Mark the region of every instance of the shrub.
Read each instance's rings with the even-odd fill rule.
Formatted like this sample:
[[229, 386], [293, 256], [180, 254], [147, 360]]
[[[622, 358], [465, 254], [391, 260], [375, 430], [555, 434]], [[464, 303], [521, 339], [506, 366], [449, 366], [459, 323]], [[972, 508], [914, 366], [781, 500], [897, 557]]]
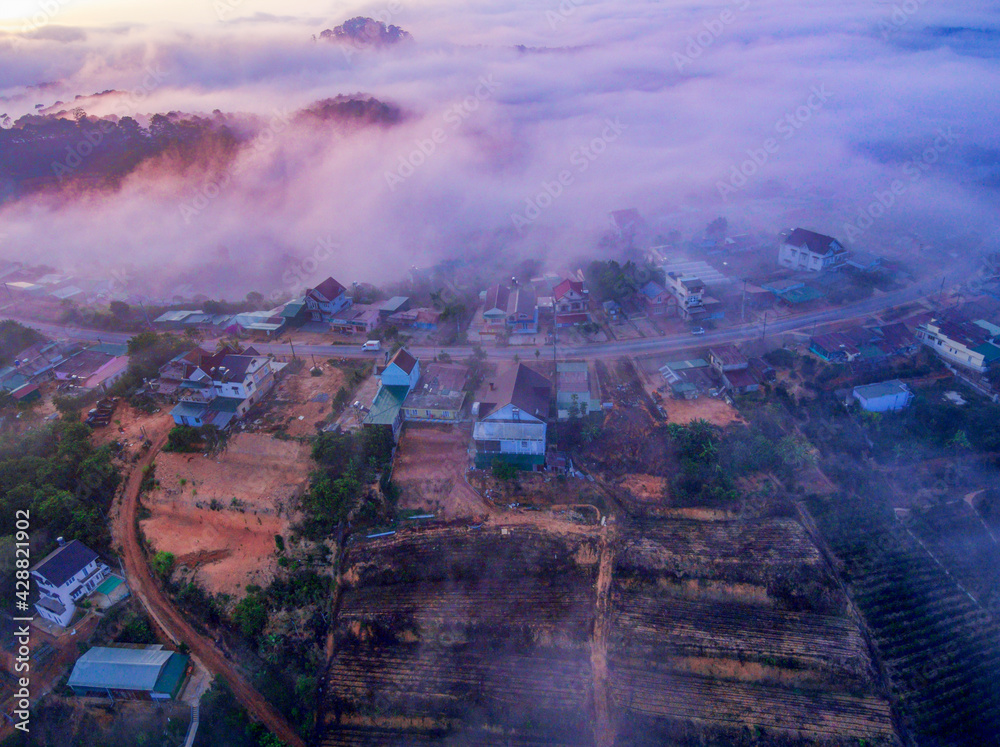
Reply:
[[172, 553], [164, 551], [159, 551], [154, 556], [151, 563], [153, 569], [156, 574], [162, 578], [168, 578], [173, 569], [175, 561], [175, 557]]

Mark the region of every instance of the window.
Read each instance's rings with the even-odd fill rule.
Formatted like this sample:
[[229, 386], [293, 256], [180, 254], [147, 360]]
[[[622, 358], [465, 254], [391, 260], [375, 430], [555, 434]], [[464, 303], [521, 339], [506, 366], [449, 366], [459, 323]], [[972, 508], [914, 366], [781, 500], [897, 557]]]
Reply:
[[521, 448], [527, 448], [528, 446], [528, 441], [521, 440]]

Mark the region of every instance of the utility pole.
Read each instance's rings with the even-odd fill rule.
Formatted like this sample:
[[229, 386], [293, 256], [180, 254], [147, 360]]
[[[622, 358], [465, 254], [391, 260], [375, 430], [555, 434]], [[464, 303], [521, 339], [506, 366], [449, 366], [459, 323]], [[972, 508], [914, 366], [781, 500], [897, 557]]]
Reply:
[[747, 280], [745, 277], [743, 280], [743, 290], [741, 306], [741, 324], [745, 324], [745, 312], [746, 290]]
[[767, 314], [765, 310], [763, 317], [763, 326], [761, 339], [764, 340], [766, 336]]
[[289, 338], [289, 342], [291, 350], [293, 360], [296, 359], [293, 342], [290, 336]]
[[138, 301], [140, 307], [142, 311], [147, 324], [150, 329], [152, 329], [152, 324], [147, 313], [145, 308], [140, 298]]

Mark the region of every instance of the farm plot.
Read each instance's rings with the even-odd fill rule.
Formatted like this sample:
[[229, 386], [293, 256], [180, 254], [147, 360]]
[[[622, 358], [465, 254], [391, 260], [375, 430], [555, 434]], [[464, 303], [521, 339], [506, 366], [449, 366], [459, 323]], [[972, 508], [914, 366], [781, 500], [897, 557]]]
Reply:
[[589, 713], [592, 684], [589, 638], [593, 626], [598, 555], [595, 539], [588, 537], [557, 538], [525, 526], [506, 529], [432, 529], [348, 546], [344, 561], [343, 588], [334, 637], [335, 652], [327, 677], [322, 744], [416, 744], [433, 741], [455, 744], [592, 744]]
[[1000, 686], [995, 675], [1000, 662], [1000, 625], [914, 537], [900, 526], [870, 530], [861, 526], [834, 538], [833, 549], [843, 561], [854, 599], [872, 631], [877, 649], [905, 723], [922, 744], [976, 745], [992, 743], [1000, 732]]
[[878, 692], [877, 678], [858, 624], [846, 611], [846, 600], [821, 561], [821, 555], [800, 525], [791, 519], [774, 518], [749, 521], [673, 519], [630, 526], [620, 541], [613, 571], [608, 642], [608, 689], [619, 744], [735, 744], [751, 735], [758, 744], [898, 745], [888, 701]]
[[401, 437], [393, 469], [393, 480], [399, 489], [398, 507], [402, 510], [414, 510], [435, 513], [441, 518], [474, 517], [486, 515], [488, 508], [480, 497], [464, 479], [469, 463], [468, 451], [471, 435], [467, 428], [448, 425], [408, 424]]
[[253, 583], [266, 586], [273, 577], [277, 564], [275, 534], [287, 536], [294, 519], [291, 506], [305, 486], [311, 464], [308, 446], [292, 441], [280, 441], [263, 434], [242, 433], [232, 437], [226, 450], [216, 457], [207, 458], [199, 454], [162, 453], [157, 456], [155, 474], [160, 487], [143, 496], [143, 504], [150, 516], [140, 521], [140, 529], [154, 550], [174, 553], [177, 567], [185, 566], [192, 572], [194, 580], [211, 593], [226, 593], [242, 596], [246, 585]]

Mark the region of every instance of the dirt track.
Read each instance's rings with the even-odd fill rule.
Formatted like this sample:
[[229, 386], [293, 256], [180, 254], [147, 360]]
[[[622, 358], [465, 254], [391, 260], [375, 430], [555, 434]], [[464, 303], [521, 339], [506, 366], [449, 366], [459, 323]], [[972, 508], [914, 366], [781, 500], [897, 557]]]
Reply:
[[251, 686], [237, 668], [227, 661], [209, 640], [198, 634], [159, 589], [151, 574], [137, 536], [136, 525], [139, 492], [143, 469], [152, 462], [165, 443], [172, 423], [162, 418], [148, 431], [153, 445], [134, 466], [128, 478], [123, 494], [120, 508], [113, 522], [112, 530], [116, 540], [122, 547], [124, 566], [131, 590], [142, 602], [157, 624], [172, 638], [184, 643], [211, 673], [224, 678], [238, 700], [253, 718], [259, 721], [281, 740], [292, 747], [305, 747], [305, 743], [282, 716]]

